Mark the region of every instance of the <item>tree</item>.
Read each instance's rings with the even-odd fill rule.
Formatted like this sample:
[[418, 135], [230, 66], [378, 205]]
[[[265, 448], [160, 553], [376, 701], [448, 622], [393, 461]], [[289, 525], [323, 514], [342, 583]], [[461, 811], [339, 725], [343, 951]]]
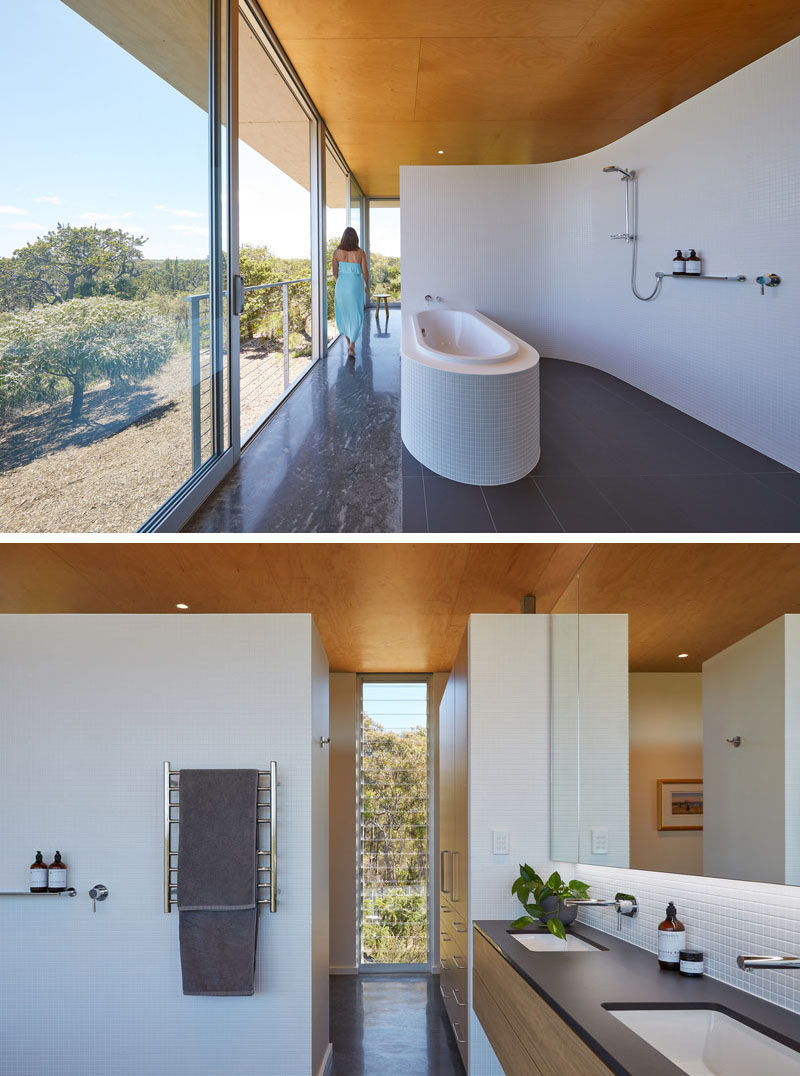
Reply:
[[0, 326], [0, 407], [4, 395], [16, 405], [57, 394], [58, 387], [66, 380], [72, 387], [71, 422], [76, 425], [80, 420], [85, 388], [91, 382], [105, 378], [137, 382], [155, 372], [170, 356], [174, 342], [174, 331], [169, 321], [157, 312], [151, 303], [107, 297], [73, 299], [57, 305], [39, 305], [28, 311], [9, 315]]
[[133, 274], [137, 263], [142, 257], [141, 246], [147, 239], [116, 229], [100, 229], [95, 226], [75, 227], [59, 223], [56, 229], [15, 251], [11, 259], [3, 259], [2, 275], [11, 279], [0, 290], [4, 292], [10, 289], [17, 297], [16, 306], [23, 300], [29, 308], [37, 303], [55, 304], [69, 301], [79, 296], [88, 296], [111, 291], [120, 279]]

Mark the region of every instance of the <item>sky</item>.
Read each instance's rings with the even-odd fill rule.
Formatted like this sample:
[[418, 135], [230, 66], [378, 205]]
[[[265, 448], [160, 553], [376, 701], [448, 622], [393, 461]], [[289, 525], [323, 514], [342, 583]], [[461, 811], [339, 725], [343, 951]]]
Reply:
[[[0, 256], [5, 256], [61, 223], [117, 228], [148, 237], [143, 249], [144, 257], [202, 258], [208, 255], [207, 122], [205, 111], [194, 104], [58, 0], [29, 0], [24, 4], [4, 4], [0, 54], [0, 92], [7, 105], [3, 121], [5, 166], [0, 173]], [[266, 245], [281, 257], [309, 256], [310, 205], [308, 192], [244, 144], [240, 142], [240, 233], [243, 244]], [[372, 224], [373, 250], [399, 254], [399, 210], [396, 222]], [[344, 210], [330, 210], [327, 234], [339, 234], [345, 225]]]
[[399, 731], [427, 725], [427, 684], [423, 682], [400, 683], [396, 682], [381, 682], [364, 681], [363, 686], [363, 707], [365, 712], [386, 729]]

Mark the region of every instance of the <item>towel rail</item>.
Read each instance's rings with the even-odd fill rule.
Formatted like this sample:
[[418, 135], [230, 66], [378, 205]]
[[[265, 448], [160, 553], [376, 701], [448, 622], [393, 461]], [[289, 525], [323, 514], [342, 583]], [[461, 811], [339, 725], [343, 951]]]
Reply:
[[[256, 867], [257, 873], [269, 875], [269, 881], [257, 881], [257, 888], [269, 891], [265, 898], [257, 900], [257, 904], [269, 905], [271, 913], [277, 911], [277, 819], [275, 810], [277, 791], [277, 763], [272, 761], [269, 770], [259, 770], [257, 814], [257, 826], [268, 825], [270, 835], [269, 848], [264, 850], [258, 849], [255, 855], [268, 858], [269, 865]], [[178, 871], [178, 850], [172, 847], [173, 827], [179, 827], [180, 819], [173, 816], [173, 812], [179, 811], [180, 782], [180, 770], [172, 770], [168, 761], [164, 765], [164, 913], [170, 913], [172, 906], [177, 904], [177, 881], [172, 878]], [[268, 808], [268, 817], [259, 817], [259, 811]], [[259, 800], [262, 793], [269, 793], [269, 798], [265, 801]]]

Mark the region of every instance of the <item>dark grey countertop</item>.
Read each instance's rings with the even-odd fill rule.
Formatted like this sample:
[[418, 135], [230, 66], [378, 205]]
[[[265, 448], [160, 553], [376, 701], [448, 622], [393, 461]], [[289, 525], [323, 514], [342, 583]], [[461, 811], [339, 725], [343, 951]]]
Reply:
[[[576, 923], [570, 932], [604, 949], [600, 952], [545, 953], [529, 951], [508, 932], [509, 921], [475, 921], [474, 925], [503, 957], [618, 1076], [685, 1076], [684, 1072], [609, 1013], [603, 1005], [633, 1008], [658, 1007], [712, 1008], [743, 1018], [744, 1022], [797, 1049], [800, 1038], [800, 1016], [707, 976], [696, 980], [659, 968], [656, 955], [622, 940], [619, 936]], [[776, 973], [753, 971], [752, 975]]]

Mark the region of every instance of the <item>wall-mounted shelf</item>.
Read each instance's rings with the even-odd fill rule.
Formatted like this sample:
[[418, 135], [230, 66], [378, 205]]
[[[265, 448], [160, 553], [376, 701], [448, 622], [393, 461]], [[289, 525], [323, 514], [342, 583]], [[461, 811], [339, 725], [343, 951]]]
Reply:
[[76, 889], [72, 887], [68, 887], [67, 889], [61, 892], [50, 892], [36, 893], [28, 891], [0, 891], [0, 897], [32, 897], [36, 898], [49, 897], [75, 897], [77, 893]]
[[683, 279], [706, 280], [714, 280], [738, 282], [746, 282], [747, 279], [745, 275], [725, 276], [698, 274], [676, 274], [670, 273], [658, 272], [655, 274], [658, 278], [665, 279]]

